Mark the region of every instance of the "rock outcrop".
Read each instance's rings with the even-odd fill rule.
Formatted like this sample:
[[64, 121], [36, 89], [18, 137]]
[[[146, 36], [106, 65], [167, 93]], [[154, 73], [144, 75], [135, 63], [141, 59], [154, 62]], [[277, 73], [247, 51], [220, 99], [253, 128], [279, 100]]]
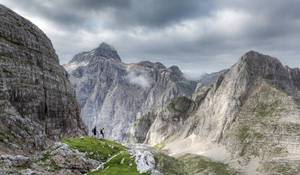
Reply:
[[29, 21], [20, 16], [4, 6], [0, 4], [0, 102], [0, 152], [30, 152], [44, 148], [48, 140], [56, 140], [64, 136], [68, 136], [85, 134], [85, 128], [80, 118], [80, 110], [77, 102], [75, 98], [75, 94], [69, 81], [67, 72], [59, 65], [59, 61], [51, 42], [41, 30]]
[[178, 96], [190, 96], [195, 89], [196, 83], [185, 79], [182, 73], [177, 66], [167, 67], [160, 63], [154, 63], [147, 61], [134, 64], [126, 64], [122, 62], [116, 50], [112, 47], [102, 42], [99, 47], [88, 52], [79, 53], [71, 60], [69, 64], [63, 65], [70, 74], [70, 79], [76, 90], [77, 98], [82, 109], [81, 114], [86, 125], [91, 129], [95, 126], [99, 128], [104, 128], [106, 136], [115, 140], [124, 141], [143, 142], [150, 127], [155, 118], [153, 118], [153, 114], [160, 110], [168, 104], [170, 100]]
[[31, 174], [54, 175], [62, 175], [66, 174], [71, 175], [78, 175], [87, 173], [96, 168], [101, 162], [93, 159], [89, 158], [86, 154], [82, 153], [75, 149], [71, 149], [68, 145], [63, 143], [57, 142], [46, 150], [42, 152], [32, 155], [28, 157], [19, 155], [14, 156], [10, 155], [4, 155], [0, 156], [0, 174], [17, 174], [26, 175]]
[[[231, 162], [232, 166], [241, 170], [241, 172], [248, 174], [298, 174], [300, 171], [299, 163], [300, 159], [300, 142], [299, 137], [300, 129], [299, 76], [300, 78], [299, 69], [293, 69], [283, 66], [278, 59], [252, 51], [251, 51], [242, 56], [238, 63], [232, 66], [229, 70], [222, 73], [214, 84], [210, 86], [201, 86], [195, 92], [192, 99], [174, 100], [169, 107], [164, 109], [158, 114], [147, 135], [147, 142], [151, 144], [164, 144], [166, 149], [176, 147], [176, 143], [178, 143], [186, 138], [199, 138], [202, 145], [197, 151], [200, 152], [205, 145], [214, 144], [220, 147], [225, 146], [226, 150], [232, 155]], [[184, 108], [184, 110], [176, 110], [176, 104]]]

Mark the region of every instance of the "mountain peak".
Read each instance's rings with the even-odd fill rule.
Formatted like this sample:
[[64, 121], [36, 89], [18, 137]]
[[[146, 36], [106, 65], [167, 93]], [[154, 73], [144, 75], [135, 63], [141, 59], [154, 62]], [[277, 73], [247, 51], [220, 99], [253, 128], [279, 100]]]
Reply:
[[102, 42], [98, 47], [90, 51], [80, 53], [74, 56], [70, 63], [74, 62], [78, 62], [94, 60], [103, 59], [109, 59], [114, 60], [120, 62], [121, 62], [121, 59], [116, 49], [110, 45], [104, 42]]
[[283, 66], [280, 61], [276, 58], [271, 56], [262, 54], [258, 52], [251, 50], [243, 55], [238, 63], [239, 64], [244, 64], [249, 65], [246, 67], [251, 67], [255, 69], [271, 67], [283, 67]]
[[96, 50], [101, 49], [115, 51], [117, 50], [112, 46], [104, 42], [103, 42], [101, 43], [100, 43], [98, 47], [97, 46]]
[[267, 57], [271, 57], [269, 56], [268, 56], [253, 50], [251, 50], [247, 52], [241, 57], [241, 61], [246, 61], [250, 60], [263, 59]]
[[258, 52], [253, 51], [249, 51], [241, 57], [240, 61], [237, 63], [234, 70], [235, 70], [241, 75], [245, 75], [245, 72], [246, 73], [255, 79], [259, 77], [270, 81], [271, 82], [275, 83], [279, 86], [280, 83], [282, 87], [286, 86], [283, 84], [288, 84], [287, 80], [289, 80], [289, 72], [285, 66], [276, 58], [271, 56], [262, 54]]
[[246, 52], [241, 58], [241, 61], [244, 62], [269, 62], [280, 63], [280, 62], [277, 58], [267, 55], [265, 55], [256, 51], [251, 50], [251, 51]]
[[104, 57], [109, 59], [113, 59], [119, 61], [121, 61], [121, 59], [118, 53], [115, 48], [108, 44], [104, 42], [103, 42], [95, 49], [91, 51], [94, 52], [96, 56], [99, 56]]

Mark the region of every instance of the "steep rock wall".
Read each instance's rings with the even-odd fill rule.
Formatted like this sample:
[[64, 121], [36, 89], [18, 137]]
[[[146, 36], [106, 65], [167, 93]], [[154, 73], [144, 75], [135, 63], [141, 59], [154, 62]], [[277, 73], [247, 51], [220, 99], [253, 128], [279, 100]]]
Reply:
[[58, 58], [52, 46], [51, 42], [44, 33], [33, 24], [4, 6], [0, 5], [0, 81], [1, 105], [0, 130], [1, 134], [1, 145], [9, 146], [13, 145], [12, 149], [24, 149], [30, 151], [42, 148], [47, 140], [47, 138], [56, 140], [64, 136], [69, 136], [83, 134], [85, 133], [85, 128], [80, 118], [80, 110], [75, 98], [75, 94], [69, 81], [67, 72], [59, 64]]

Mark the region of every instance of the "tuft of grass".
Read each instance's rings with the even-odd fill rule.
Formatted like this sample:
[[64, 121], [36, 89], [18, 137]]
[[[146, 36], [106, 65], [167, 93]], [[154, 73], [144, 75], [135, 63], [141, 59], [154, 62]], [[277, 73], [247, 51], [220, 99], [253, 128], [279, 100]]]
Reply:
[[48, 167], [49, 169], [47, 170], [54, 172], [55, 172], [61, 169], [61, 167], [60, 167], [52, 160], [51, 160], [49, 165], [48, 163]]
[[158, 151], [161, 151], [166, 145], [166, 144], [162, 142], [157, 144], [153, 147]]
[[51, 152], [47, 151], [43, 154], [43, 156], [41, 160], [43, 162], [47, 161], [47, 159], [48, 161], [50, 157], [50, 153]]
[[239, 128], [238, 127], [238, 131], [236, 137], [237, 135], [238, 140], [242, 143], [244, 143], [246, 140], [250, 135], [250, 127], [248, 126], [243, 126]]
[[9, 138], [8, 134], [0, 131], [0, 141], [3, 142], [6, 140], [10, 139]]

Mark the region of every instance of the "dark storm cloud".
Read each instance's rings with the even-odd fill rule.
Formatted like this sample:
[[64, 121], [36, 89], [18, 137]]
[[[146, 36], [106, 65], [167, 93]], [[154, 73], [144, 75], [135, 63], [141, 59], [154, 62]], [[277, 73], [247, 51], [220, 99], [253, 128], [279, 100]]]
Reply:
[[241, 55], [249, 50], [255, 50], [278, 57], [286, 64], [300, 67], [300, 53], [299, 49], [300, 45], [300, 0], [225, 0], [133, 0], [43, 0], [0, 0], [1, 3], [11, 8], [32, 21], [45, 31], [52, 41], [62, 63], [66, 63], [76, 53], [96, 47], [100, 42], [105, 41], [116, 47], [126, 62], [147, 60], [160, 61], [168, 65], [177, 64], [186, 72], [191, 75], [198, 75], [204, 72], [216, 71], [228, 67], [236, 61]]
[[59, 0], [55, 1], [25, 0], [20, 1], [18, 0], [10, 0], [9, 4], [14, 4], [18, 7], [49, 19], [58, 24], [67, 27], [80, 26], [89, 22], [92, 14], [99, 13], [106, 13], [110, 14], [109, 24], [115, 26], [108, 26], [113, 27], [121, 26], [130, 27], [134, 25], [152, 27], [160, 27], [192, 17], [196, 17], [201, 14], [207, 14], [212, 5], [212, 1], [201, 2], [197, 0], [190, 0], [186, 1], [178, 0], [167, 1], [157, 0], [147, 0], [143, 1], [139, 0]]
[[120, 19], [120, 23], [124, 20], [130, 24], [140, 25], [144, 25], [150, 27], [160, 27], [189, 18], [197, 17], [200, 15], [207, 15], [207, 14], [212, 6], [212, 1], [208, 1], [190, 0], [186, 1], [178, 0], [169, 1], [155, 0], [142, 1], [138, 0], [133, 0], [129, 9], [124, 9], [117, 11], [116, 16]]
[[8, 4], [12, 4], [18, 8], [28, 12], [34, 15], [46, 18], [54, 22], [66, 25], [77, 24], [81, 23], [85, 18], [85, 17], [80, 14], [76, 13], [70, 9], [64, 1], [53, 1], [25, 0], [19, 1], [17, 0], [12, 0], [8, 2]]

